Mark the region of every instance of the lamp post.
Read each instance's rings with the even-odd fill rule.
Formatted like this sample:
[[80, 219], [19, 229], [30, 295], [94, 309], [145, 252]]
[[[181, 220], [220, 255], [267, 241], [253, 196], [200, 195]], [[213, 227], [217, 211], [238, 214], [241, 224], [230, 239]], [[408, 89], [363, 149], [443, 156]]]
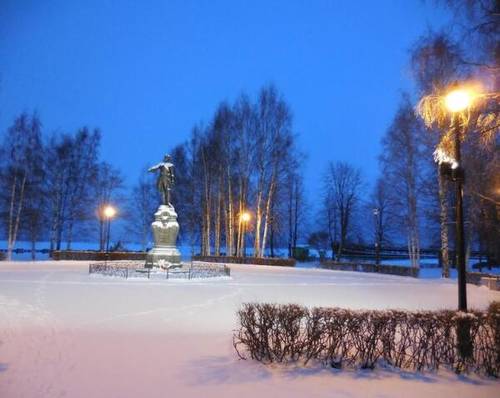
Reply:
[[451, 163], [451, 178], [455, 181], [456, 191], [456, 257], [458, 276], [458, 310], [467, 312], [466, 278], [465, 259], [464, 225], [463, 212], [463, 195], [464, 171], [461, 164], [460, 123], [460, 113], [467, 109], [471, 105], [472, 99], [471, 93], [463, 89], [457, 88], [448, 93], [445, 98], [445, 106], [452, 115], [452, 124], [454, 139], [454, 162]]
[[242, 235], [242, 237], [243, 257], [246, 257], [246, 242], [245, 238], [246, 228], [247, 223], [250, 221], [251, 217], [250, 213], [245, 211], [240, 214], [239, 220], [241, 225]]
[[[458, 311], [467, 311], [466, 282], [463, 207], [464, 170], [461, 161], [461, 134], [466, 132], [469, 109], [473, 107], [479, 109], [480, 104], [486, 100], [492, 100], [497, 99], [499, 93], [483, 93], [477, 90], [481, 86], [478, 84], [467, 83], [459, 87], [455, 83], [446, 96], [425, 96], [419, 103], [419, 112], [429, 128], [436, 124], [439, 126], [448, 125], [450, 113], [451, 115], [451, 124], [449, 132], [446, 132], [447, 143], [451, 144], [454, 153], [450, 156], [445, 148], [438, 147], [434, 153], [435, 159], [440, 165], [440, 173], [455, 182], [456, 194], [456, 215], [455, 219], [456, 233], [456, 263], [458, 274]], [[457, 343], [460, 354], [464, 359], [472, 356], [472, 341], [470, 331], [470, 319], [464, 317], [459, 319], [457, 326]], [[482, 127], [497, 128], [487, 121]], [[485, 115], [493, 115], [493, 113], [486, 111]]]
[[375, 262], [377, 266], [380, 264], [380, 243], [381, 245], [380, 238], [380, 209], [378, 208], [374, 208], [373, 210], [373, 214], [375, 218]]
[[107, 227], [106, 225], [107, 230], [106, 235], [106, 259], [109, 253], [110, 232], [111, 220], [115, 217], [116, 213], [116, 209], [112, 206], [110, 205], [106, 205], [103, 210], [103, 215], [107, 222]]

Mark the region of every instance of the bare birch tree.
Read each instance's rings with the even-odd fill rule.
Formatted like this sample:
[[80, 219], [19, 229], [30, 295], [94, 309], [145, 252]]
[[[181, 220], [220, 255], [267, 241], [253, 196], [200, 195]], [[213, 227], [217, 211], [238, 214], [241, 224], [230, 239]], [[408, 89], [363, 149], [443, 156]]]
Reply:
[[36, 188], [39, 181], [39, 172], [36, 168], [44, 168], [40, 161], [40, 156], [42, 149], [40, 120], [36, 114], [30, 115], [22, 113], [7, 131], [3, 147], [6, 157], [2, 166], [2, 185], [7, 188], [4, 198], [7, 232], [7, 260], [11, 259], [21, 226], [21, 221], [25, 208], [27, 195], [40, 195]]
[[119, 170], [115, 168], [106, 162], [100, 162], [97, 167], [97, 171], [92, 189], [93, 187], [94, 210], [97, 214], [99, 243], [99, 250], [104, 252], [106, 244], [105, 219], [103, 212], [106, 205], [111, 204], [116, 198], [117, 191], [123, 188], [123, 178]]
[[370, 200], [367, 204], [367, 217], [370, 217], [373, 221], [373, 229], [375, 244], [375, 255], [377, 265], [380, 261], [380, 258], [383, 246], [390, 244], [390, 236], [394, 230], [393, 225], [395, 221], [394, 215], [392, 213], [390, 198], [390, 187], [383, 178], [379, 177], [375, 184], [371, 195]]
[[84, 224], [93, 220], [95, 216], [95, 203], [92, 197], [92, 189], [96, 184], [98, 148], [100, 141], [100, 133], [97, 129], [92, 132], [83, 127], [75, 135], [65, 134], [52, 136], [47, 144], [46, 157], [48, 166], [45, 181], [46, 189], [49, 195], [48, 206], [47, 210], [50, 217], [50, 250], [60, 250], [63, 239], [67, 240], [67, 249], [71, 248], [75, 227], [83, 228]]
[[412, 267], [419, 267], [420, 253], [419, 185], [421, 168], [421, 146], [419, 139], [422, 127], [416, 117], [408, 96], [403, 96], [400, 106], [391, 125], [382, 141], [383, 152], [381, 156], [382, 176], [391, 187], [391, 205], [400, 217], [399, 225], [406, 234], [409, 256]]
[[[430, 92], [441, 91], [447, 87], [453, 79], [457, 78], [464, 72], [460, 67], [461, 51], [446, 33], [430, 33], [420, 38], [412, 52], [411, 59], [411, 64], [420, 95]], [[438, 202], [439, 213], [438, 217], [440, 228], [440, 236], [442, 276], [448, 278], [450, 274], [449, 269], [449, 232], [448, 184], [446, 179], [440, 171], [440, 165], [434, 162], [433, 153], [442, 138], [439, 128], [422, 132], [428, 136], [422, 138], [427, 147], [428, 170], [429, 176], [424, 180], [432, 182], [426, 192]], [[427, 207], [431, 209], [434, 207], [432, 203]], [[431, 188], [438, 186], [436, 190]], [[432, 183], [437, 180], [437, 184]], [[431, 213], [431, 221], [433, 217]]]
[[147, 251], [148, 243], [151, 239], [151, 224], [154, 220], [154, 214], [160, 202], [160, 200], [153, 176], [147, 172], [147, 166], [143, 170], [137, 182], [133, 187], [127, 206], [127, 210], [125, 215], [126, 223], [126, 230], [139, 239], [142, 251]]
[[353, 223], [353, 218], [359, 198], [362, 182], [360, 170], [345, 162], [330, 162], [327, 168], [324, 179], [324, 190], [326, 193], [326, 217], [329, 221], [329, 233], [331, 237], [331, 241], [335, 243], [335, 256], [337, 261], [340, 261], [344, 249], [345, 249]]
[[[188, 228], [192, 233], [200, 227], [201, 254], [206, 255], [213, 253], [220, 256], [224, 249], [227, 255], [242, 256], [246, 240], [253, 238], [253, 255], [264, 256], [270, 243], [273, 248], [279, 234], [286, 234], [286, 228], [280, 228], [278, 221], [287, 202], [278, 200], [285, 191], [287, 182], [286, 177], [294, 156], [294, 136], [292, 132], [292, 123], [291, 112], [284, 99], [272, 85], [261, 89], [257, 102], [252, 102], [246, 95], [241, 95], [233, 104], [221, 103], [217, 108], [211, 121], [206, 125], [198, 125], [193, 129], [190, 141], [182, 146], [184, 155], [186, 169], [190, 177], [182, 185], [189, 186], [190, 193], [178, 185], [177, 189], [181, 202], [191, 202], [199, 213]], [[240, 218], [245, 212], [252, 215], [250, 221], [243, 223]]]

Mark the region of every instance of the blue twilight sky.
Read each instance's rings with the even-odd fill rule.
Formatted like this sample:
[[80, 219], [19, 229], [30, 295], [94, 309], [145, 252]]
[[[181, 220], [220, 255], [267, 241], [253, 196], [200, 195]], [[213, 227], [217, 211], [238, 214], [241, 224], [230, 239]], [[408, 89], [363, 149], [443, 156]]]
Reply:
[[73, 131], [83, 125], [100, 128], [103, 134], [102, 157], [121, 169], [129, 184], [135, 183], [144, 164], [157, 162], [171, 147], [187, 138], [194, 123], [209, 120], [219, 101], [235, 99], [243, 90], [254, 97], [262, 85], [273, 82], [286, 97], [294, 113], [294, 128], [300, 134], [299, 143], [308, 157], [305, 167], [308, 191], [312, 194], [318, 191], [321, 173], [329, 160], [346, 160], [362, 168], [367, 181], [376, 178], [381, 138], [389, 124], [397, 106], [401, 91], [411, 89], [412, 83], [408, 65], [408, 48], [418, 37], [430, 28], [438, 28], [448, 20], [444, 11], [434, 7], [434, 2], [417, 0], [341, 1], [153, 1], [66, 0], [56, 1], [0, 0], [0, 132], [4, 131], [19, 112], [36, 109], [39, 113], [46, 131]]

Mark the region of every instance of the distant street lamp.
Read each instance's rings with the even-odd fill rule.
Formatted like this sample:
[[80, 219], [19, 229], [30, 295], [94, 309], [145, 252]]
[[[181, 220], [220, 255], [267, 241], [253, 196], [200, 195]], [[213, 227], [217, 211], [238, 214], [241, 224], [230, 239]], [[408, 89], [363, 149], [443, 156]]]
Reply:
[[114, 207], [110, 205], [106, 205], [103, 209], [103, 215], [107, 222], [106, 251], [107, 256], [109, 252], [110, 233], [111, 221], [114, 217], [115, 217], [117, 212], [115, 208]]
[[380, 249], [381, 251], [380, 244], [381, 246], [380, 237], [380, 210], [379, 208], [375, 208], [374, 207], [373, 212], [375, 219], [375, 262], [377, 266], [380, 264]]
[[240, 214], [239, 220], [241, 225], [242, 237], [243, 257], [246, 257], [246, 243], [245, 236], [247, 224], [250, 220], [251, 218], [251, 214], [245, 211]]

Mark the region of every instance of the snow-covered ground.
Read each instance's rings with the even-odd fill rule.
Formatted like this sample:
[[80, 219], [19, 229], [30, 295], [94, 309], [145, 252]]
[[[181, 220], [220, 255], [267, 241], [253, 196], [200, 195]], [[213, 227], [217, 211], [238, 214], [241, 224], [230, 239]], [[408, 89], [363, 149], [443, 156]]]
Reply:
[[[422, 280], [392, 276], [325, 270], [232, 265], [231, 279], [199, 281], [171, 280], [125, 280], [114, 278], [88, 277], [88, 263], [82, 262], [0, 262], [0, 397], [205, 397], [408, 397], [498, 397], [500, 382], [475, 376], [458, 376], [446, 371], [423, 374], [384, 370], [369, 371], [333, 370], [319, 368], [269, 367], [250, 361], [238, 360], [232, 348], [232, 331], [236, 326], [235, 313], [243, 301], [292, 302], [312, 306], [336, 306], [354, 308], [393, 308], [424, 309], [455, 308], [457, 299], [456, 281], [434, 279]], [[493, 300], [500, 300], [500, 293], [468, 284], [469, 304], [477, 308], [484, 308]]]

